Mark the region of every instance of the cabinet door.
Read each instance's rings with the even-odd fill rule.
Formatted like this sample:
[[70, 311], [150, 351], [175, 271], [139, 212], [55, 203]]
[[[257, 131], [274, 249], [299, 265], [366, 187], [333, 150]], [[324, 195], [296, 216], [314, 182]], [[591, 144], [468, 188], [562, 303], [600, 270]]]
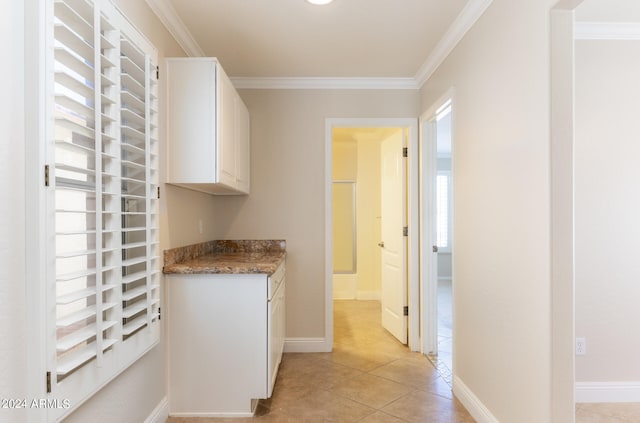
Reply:
[[203, 59], [191, 60], [180, 58], [167, 59], [167, 115], [168, 121], [167, 182], [192, 184], [216, 182], [216, 151], [215, 146], [217, 109], [215, 101], [216, 85], [216, 61]]
[[236, 177], [238, 190], [248, 194], [250, 190], [250, 119], [248, 110], [238, 94], [235, 104], [236, 108], [235, 114], [236, 120]]
[[285, 336], [285, 281], [283, 280], [277, 290], [268, 306], [269, 311], [268, 344], [269, 363], [267, 380], [268, 384], [267, 389], [267, 397], [271, 397], [275, 383], [284, 348]]
[[218, 182], [232, 188], [237, 188], [236, 175], [236, 104], [235, 106], [237, 93], [230, 80], [219, 65], [218, 67], [219, 107], [219, 136], [217, 145], [218, 157]]

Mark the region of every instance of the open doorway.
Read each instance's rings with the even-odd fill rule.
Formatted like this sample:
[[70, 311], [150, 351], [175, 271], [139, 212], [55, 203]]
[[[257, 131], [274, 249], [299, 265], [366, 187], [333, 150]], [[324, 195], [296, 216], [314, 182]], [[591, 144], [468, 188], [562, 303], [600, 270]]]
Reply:
[[[336, 119], [327, 121], [327, 178], [326, 182], [327, 220], [326, 232], [327, 274], [327, 334], [333, 338], [333, 300], [364, 300], [380, 302], [381, 325], [403, 344], [408, 344], [412, 352], [419, 349], [418, 325], [419, 319], [417, 251], [417, 180], [417, 154], [413, 161], [404, 156], [405, 148], [417, 151], [417, 119]], [[391, 186], [386, 182], [391, 174], [395, 175], [397, 185]], [[410, 226], [416, 229], [415, 236], [403, 228]], [[393, 217], [387, 216], [390, 208], [394, 213]]]
[[452, 218], [451, 214], [452, 192], [451, 120], [451, 103], [450, 99], [436, 116], [436, 155], [437, 159], [436, 174], [436, 200], [435, 204], [437, 261], [437, 348], [437, 356], [441, 368], [447, 375], [446, 380], [450, 381], [453, 357], [453, 318], [452, 293], [453, 289], [452, 270]]
[[339, 127], [332, 130], [333, 163], [332, 176], [333, 224], [333, 299], [337, 301], [350, 300], [379, 302], [381, 312], [380, 321], [382, 326], [402, 344], [407, 344], [407, 317], [404, 312], [407, 295], [406, 260], [406, 240], [402, 233], [402, 227], [406, 225], [406, 172], [402, 154], [408, 132], [402, 127]]

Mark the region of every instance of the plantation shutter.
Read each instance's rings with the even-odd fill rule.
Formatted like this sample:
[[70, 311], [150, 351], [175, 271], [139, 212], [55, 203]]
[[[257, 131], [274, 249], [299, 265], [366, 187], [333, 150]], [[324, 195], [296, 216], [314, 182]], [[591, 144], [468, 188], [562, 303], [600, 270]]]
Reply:
[[159, 303], [159, 256], [157, 202], [158, 174], [157, 104], [156, 67], [153, 61], [128, 38], [124, 35], [121, 40], [121, 125], [122, 249], [123, 334], [126, 339], [140, 329], [150, 324], [157, 318]]
[[[158, 113], [156, 51], [130, 24], [109, 1], [53, 0], [52, 5], [48, 75], [51, 79], [47, 97], [51, 119], [47, 119], [48, 127], [46, 179], [49, 185], [47, 193], [47, 233], [51, 282], [47, 284], [48, 323], [52, 329], [47, 338], [48, 390], [52, 398], [69, 400], [71, 407], [78, 404], [148, 351], [159, 340], [160, 272], [158, 234]], [[71, 409], [53, 409], [49, 414], [51, 420], [59, 419]]]

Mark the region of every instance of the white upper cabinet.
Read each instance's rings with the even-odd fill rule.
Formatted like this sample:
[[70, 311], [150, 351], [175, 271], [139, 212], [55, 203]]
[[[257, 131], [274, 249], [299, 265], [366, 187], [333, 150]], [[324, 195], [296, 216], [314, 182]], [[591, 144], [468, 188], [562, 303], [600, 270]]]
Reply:
[[167, 183], [173, 184], [199, 191], [214, 194], [249, 194], [250, 153], [249, 148], [250, 123], [248, 110], [217, 60], [213, 58], [167, 58], [167, 102], [168, 134]]

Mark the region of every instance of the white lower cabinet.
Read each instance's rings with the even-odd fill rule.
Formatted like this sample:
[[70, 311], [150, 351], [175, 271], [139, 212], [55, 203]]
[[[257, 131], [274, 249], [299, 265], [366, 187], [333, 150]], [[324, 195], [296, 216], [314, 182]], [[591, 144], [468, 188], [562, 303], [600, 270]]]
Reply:
[[170, 415], [179, 416], [241, 417], [253, 415], [258, 399], [271, 397], [282, 354], [284, 342], [285, 295], [284, 264], [270, 277], [264, 274], [167, 274], [167, 314], [168, 325], [169, 401]]

